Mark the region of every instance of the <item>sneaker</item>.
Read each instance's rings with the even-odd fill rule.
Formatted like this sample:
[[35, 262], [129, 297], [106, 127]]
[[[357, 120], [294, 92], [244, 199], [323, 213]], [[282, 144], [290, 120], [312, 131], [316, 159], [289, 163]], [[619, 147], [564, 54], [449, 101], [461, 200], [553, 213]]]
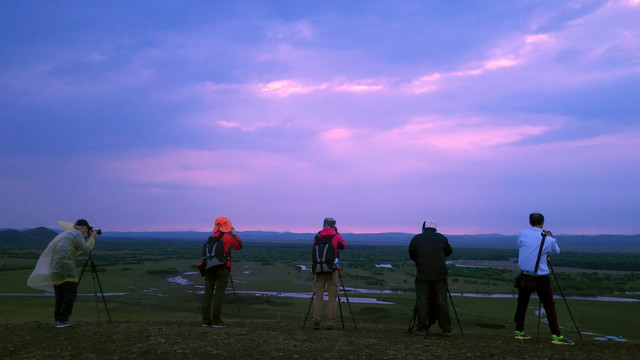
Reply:
[[337, 327], [335, 325], [331, 324], [327, 324], [325, 327], [325, 329], [329, 330], [333, 330]]
[[454, 335], [453, 334], [451, 331], [445, 331], [447, 332], [443, 332], [442, 336], [446, 337], [450, 337]]
[[562, 335], [552, 335], [551, 343], [561, 345], [573, 345], [576, 343], [572, 340], [567, 338]]
[[223, 321], [219, 320], [221, 321], [215, 321], [209, 326], [216, 328], [222, 328], [226, 327], [226, 326]]
[[76, 323], [72, 321], [66, 320], [68, 321], [56, 321], [55, 323], [55, 327], [57, 328], [61, 328], [65, 327], [72, 326], [76, 325]]
[[205, 327], [209, 327], [212, 325], [205, 323], [204, 323], [200, 326]]
[[319, 330], [321, 327], [321, 325], [319, 321], [314, 321], [312, 325], [312, 328], [315, 330]]
[[523, 331], [518, 331], [516, 330], [514, 335], [515, 339], [522, 340], [530, 340], [531, 338], [531, 336]]

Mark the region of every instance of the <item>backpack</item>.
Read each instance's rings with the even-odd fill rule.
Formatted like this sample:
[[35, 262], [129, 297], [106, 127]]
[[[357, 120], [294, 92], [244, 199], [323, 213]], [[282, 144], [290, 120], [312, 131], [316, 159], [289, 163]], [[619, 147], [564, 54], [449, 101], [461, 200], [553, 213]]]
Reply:
[[224, 245], [222, 239], [225, 233], [221, 233], [221, 235], [217, 237], [210, 236], [207, 241], [203, 246], [202, 254], [204, 271], [215, 266], [225, 265], [227, 262], [228, 256], [225, 252]]
[[335, 271], [334, 262], [336, 258], [337, 252], [332, 243], [332, 241], [335, 235], [328, 237], [322, 237], [316, 236], [312, 251], [312, 271], [314, 274], [319, 273], [331, 273]]

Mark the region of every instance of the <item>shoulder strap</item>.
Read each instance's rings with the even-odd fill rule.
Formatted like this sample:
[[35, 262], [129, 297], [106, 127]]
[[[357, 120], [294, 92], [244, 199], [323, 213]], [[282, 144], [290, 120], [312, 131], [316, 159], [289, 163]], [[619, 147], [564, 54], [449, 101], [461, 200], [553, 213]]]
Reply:
[[538, 254], [537, 259], [535, 266], [534, 273], [538, 274], [537, 273], [539, 266], [541, 256], [545, 241], [547, 235], [546, 232], [543, 231], [541, 235], [542, 237], [540, 246]]
[[221, 232], [220, 236], [216, 237], [212, 236], [210, 236], [204, 244], [203, 247], [203, 257], [211, 257], [214, 255], [215, 243], [219, 240], [221, 240], [223, 235], [225, 234]]

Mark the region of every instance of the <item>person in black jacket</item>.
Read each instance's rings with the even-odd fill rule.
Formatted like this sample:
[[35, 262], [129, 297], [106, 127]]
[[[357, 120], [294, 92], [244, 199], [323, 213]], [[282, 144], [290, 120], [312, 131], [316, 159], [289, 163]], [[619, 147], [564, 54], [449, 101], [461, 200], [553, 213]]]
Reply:
[[451, 323], [447, 299], [448, 290], [447, 273], [445, 258], [452, 253], [452, 249], [446, 237], [436, 231], [436, 225], [434, 221], [428, 220], [422, 224], [422, 233], [413, 237], [410, 243], [409, 250], [410, 258], [415, 262], [417, 270], [415, 281], [416, 294], [417, 334], [426, 334], [432, 324], [437, 320], [444, 336], [451, 336]]

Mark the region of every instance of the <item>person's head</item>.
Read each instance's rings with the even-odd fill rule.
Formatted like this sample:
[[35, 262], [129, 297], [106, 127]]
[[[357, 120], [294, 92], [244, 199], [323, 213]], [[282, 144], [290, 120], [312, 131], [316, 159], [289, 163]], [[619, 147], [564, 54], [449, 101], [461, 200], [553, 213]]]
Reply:
[[538, 227], [542, 228], [544, 224], [544, 217], [542, 214], [538, 213], [531, 213], [529, 216], [529, 222], [532, 227]]
[[74, 224], [74, 228], [75, 228], [79, 231], [84, 235], [91, 229], [91, 227], [86, 219], [78, 219]]
[[219, 217], [215, 219], [213, 230], [214, 233], [218, 231], [225, 232], [229, 232], [232, 230], [232, 226], [230, 221], [225, 217]]
[[422, 227], [422, 231], [424, 231], [427, 229], [429, 229], [436, 232], [437, 226], [434, 220], [427, 220], [423, 222]]
[[323, 228], [327, 228], [328, 227], [333, 229], [336, 230], [336, 220], [332, 218], [328, 217], [323, 220]]

